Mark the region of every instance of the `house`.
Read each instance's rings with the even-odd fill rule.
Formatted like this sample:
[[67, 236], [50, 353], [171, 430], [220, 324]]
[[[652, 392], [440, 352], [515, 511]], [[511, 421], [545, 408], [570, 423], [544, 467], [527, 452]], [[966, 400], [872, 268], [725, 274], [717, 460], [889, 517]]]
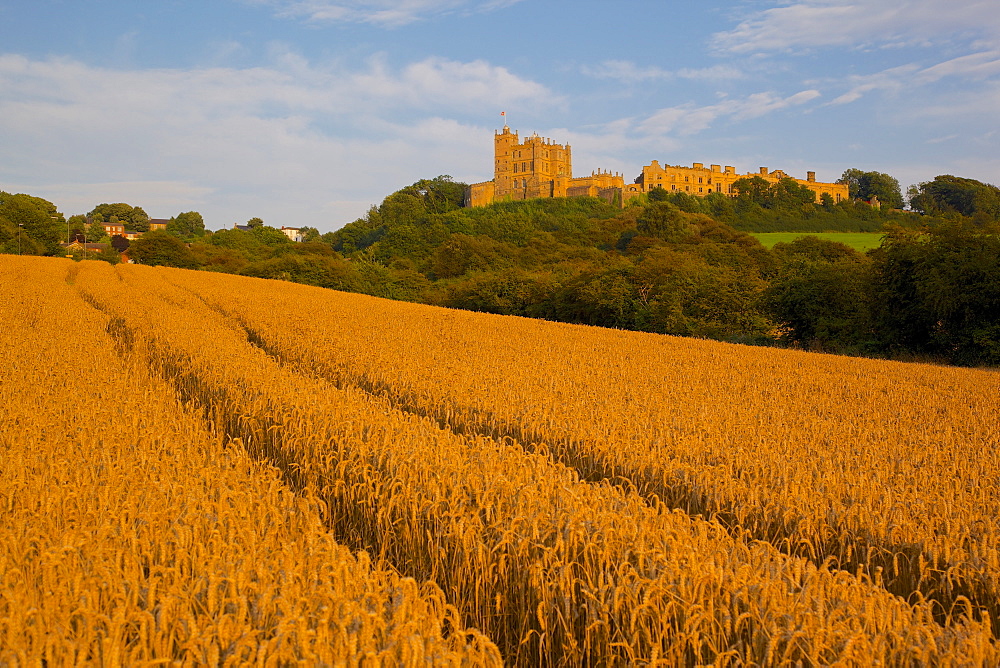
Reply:
[[302, 242], [303, 238], [300, 232], [301, 228], [298, 228], [282, 226], [280, 229], [281, 232], [293, 242]]
[[114, 222], [106, 222], [102, 224], [106, 234], [111, 237], [118, 235], [124, 235], [126, 231], [124, 224], [116, 221]]
[[149, 231], [160, 230], [166, 230], [168, 223], [168, 219], [151, 218], [149, 221]]
[[81, 251], [85, 253], [92, 252], [105, 252], [110, 246], [110, 244], [104, 243], [85, 243], [78, 241], [74, 241], [70, 243], [61, 243], [60, 245], [65, 249], [69, 251], [77, 252]]

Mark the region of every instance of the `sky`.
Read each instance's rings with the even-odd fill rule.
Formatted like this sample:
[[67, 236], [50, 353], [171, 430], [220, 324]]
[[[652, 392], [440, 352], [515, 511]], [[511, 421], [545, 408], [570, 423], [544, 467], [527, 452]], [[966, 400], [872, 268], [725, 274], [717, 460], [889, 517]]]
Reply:
[[834, 181], [848, 168], [889, 173], [905, 187], [948, 173], [1000, 185], [1000, 14], [996, 0], [638, 0], [628, 3], [576, 0], [0, 0], [0, 190], [44, 197], [67, 216], [87, 212], [102, 202], [128, 202], [158, 219], [198, 210], [213, 231], [260, 216], [268, 225], [335, 230], [361, 216], [387, 195], [420, 179], [446, 175], [467, 183], [492, 179], [493, 135], [506, 122], [523, 137], [535, 133], [572, 146], [574, 176], [610, 169], [631, 182], [648, 163], [734, 165], [740, 174], [767, 167], [801, 178], [814, 170], [819, 181]]

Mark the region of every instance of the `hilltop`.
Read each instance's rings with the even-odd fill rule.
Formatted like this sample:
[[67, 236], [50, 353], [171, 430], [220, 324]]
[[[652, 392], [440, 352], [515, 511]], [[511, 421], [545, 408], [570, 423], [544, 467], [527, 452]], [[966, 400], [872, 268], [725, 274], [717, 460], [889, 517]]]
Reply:
[[[766, 345], [785, 345], [857, 355], [924, 359], [968, 365], [1000, 363], [1000, 252], [997, 236], [1000, 202], [994, 186], [944, 176], [921, 186], [911, 199], [921, 210], [903, 211], [855, 200], [816, 202], [814, 193], [785, 181], [751, 183], [734, 197], [718, 193], [698, 196], [656, 188], [631, 198], [625, 206], [594, 197], [542, 198], [465, 207], [466, 185], [443, 176], [416, 182], [391, 194], [361, 218], [330, 234], [302, 228], [300, 243], [256, 218], [233, 229], [185, 235], [179, 229], [149, 232], [129, 247], [130, 258], [140, 263], [191, 268], [283, 280], [401, 300], [478, 311], [608, 327]], [[828, 231], [883, 234], [880, 247], [864, 253], [822, 237]], [[764, 248], [751, 233], [780, 231], [819, 234]], [[848, 170], [844, 178], [858, 194], [885, 175]], [[56, 207], [40, 199], [35, 217], [48, 222]], [[113, 262], [120, 257], [110, 250], [95, 256]], [[13, 253], [18, 246], [12, 235], [3, 248]], [[52, 225], [36, 227], [50, 237]], [[24, 246], [44, 250], [38, 241]]]

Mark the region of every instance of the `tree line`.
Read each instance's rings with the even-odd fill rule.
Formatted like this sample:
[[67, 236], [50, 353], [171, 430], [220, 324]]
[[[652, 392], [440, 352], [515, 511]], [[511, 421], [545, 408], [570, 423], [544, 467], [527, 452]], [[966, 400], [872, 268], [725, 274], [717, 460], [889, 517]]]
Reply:
[[[1000, 365], [1000, 190], [991, 185], [947, 175], [909, 189], [910, 210], [901, 210], [898, 182], [884, 174], [849, 169], [843, 176], [853, 196], [842, 203], [820, 200], [790, 179], [773, 185], [752, 177], [737, 183], [737, 197], [714, 194], [706, 198], [655, 190], [620, 208], [595, 198], [567, 198], [504, 202], [472, 209], [462, 207], [465, 185], [445, 176], [420, 181], [391, 194], [361, 218], [327, 235], [306, 227], [304, 243], [295, 243], [257, 218], [244, 227], [212, 232], [176, 225], [163, 232], [148, 232], [128, 249], [135, 261], [279, 279], [433, 305], [677, 335], [705, 337], [760, 345], [786, 345], [833, 352], [969, 364]], [[881, 231], [882, 246], [863, 254], [843, 244], [808, 236], [767, 250], [749, 232], [782, 231]], [[0, 246], [9, 248], [8, 195], [0, 201]], [[134, 210], [96, 211], [96, 215], [130, 216], [133, 227], [143, 224]]]

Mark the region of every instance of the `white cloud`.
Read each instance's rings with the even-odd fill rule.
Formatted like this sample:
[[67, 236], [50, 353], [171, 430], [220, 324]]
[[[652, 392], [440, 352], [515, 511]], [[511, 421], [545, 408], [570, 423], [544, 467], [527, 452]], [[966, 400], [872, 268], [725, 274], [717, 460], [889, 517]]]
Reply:
[[812, 49], [828, 47], [889, 48], [903, 46], [920, 46], [949, 41], [959, 35], [967, 37], [974, 35], [985, 45], [1000, 46], [1000, 15], [994, 0], [804, 0], [778, 6], [756, 13], [730, 31], [719, 33], [715, 36], [714, 45], [717, 49], [734, 53], [762, 53]]
[[472, 13], [490, 11], [516, 4], [522, 0], [317, 0], [245, 0], [254, 4], [264, 4], [274, 7], [279, 16], [294, 18], [303, 18], [309, 21], [322, 23], [335, 22], [367, 23], [385, 27], [396, 27], [431, 17], [455, 12]]
[[949, 60], [927, 68], [920, 72], [917, 79], [920, 84], [929, 84], [946, 77], [960, 77], [966, 79], [984, 79], [1000, 74], [1000, 50], [992, 50], [968, 55]]
[[[850, 87], [847, 91], [834, 99], [828, 104], [835, 105], [852, 103], [872, 92], [880, 92], [889, 96], [895, 96], [905, 92], [911, 93], [949, 78], [965, 82], [987, 80], [1000, 74], [1000, 51], [987, 51], [951, 59], [929, 67], [921, 68], [913, 63], [866, 75], [849, 76], [846, 81]], [[979, 85], [973, 90], [980, 91], [983, 87]], [[929, 96], [925, 89], [920, 95]], [[978, 108], [982, 105], [974, 104]]]
[[914, 65], [905, 65], [888, 69], [874, 74], [849, 76], [846, 80], [850, 87], [848, 91], [840, 95], [827, 104], [834, 105], [840, 105], [855, 102], [871, 92], [878, 91], [891, 95], [904, 90], [913, 85], [915, 75], [920, 69]]
[[653, 136], [670, 134], [685, 135], [696, 134], [710, 128], [717, 119], [728, 117], [738, 121], [760, 117], [776, 111], [805, 104], [821, 96], [820, 92], [811, 89], [802, 91], [787, 97], [781, 97], [771, 92], [757, 93], [741, 99], [727, 99], [717, 105], [697, 106], [690, 104], [661, 109], [639, 123], [636, 128], [640, 133]]
[[491, 132], [454, 120], [461, 111], [493, 117], [501, 108], [515, 110], [529, 101], [554, 98], [543, 86], [483, 61], [457, 62], [432, 57], [394, 70], [377, 58], [360, 71], [315, 67], [293, 54], [282, 54], [271, 67], [128, 71], [95, 68], [67, 59], [31, 60], [19, 55], [0, 57], [0, 190], [17, 183], [21, 190], [49, 198], [68, 214], [83, 212], [104, 201], [125, 201], [144, 207], [153, 217], [167, 217], [186, 210], [201, 210], [209, 227], [217, 228], [258, 216], [273, 224], [303, 224], [331, 230], [356, 217], [387, 194], [418, 179], [448, 172], [463, 181], [469, 169], [491, 170]]
[[632, 61], [616, 60], [606, 60], [595, 66], [585, 66], [580, 69], [584, 74], [595, 78], [620, 80], [625, 83], [632, 84], [661, 80], [681, 79], [713, 81], [739, 79], [744, 76], [740, 70], [731, 65], [720, 65], [704, 68], [684, 68], [677, 70], [668, 70], [655, 66], [640, 67]]

